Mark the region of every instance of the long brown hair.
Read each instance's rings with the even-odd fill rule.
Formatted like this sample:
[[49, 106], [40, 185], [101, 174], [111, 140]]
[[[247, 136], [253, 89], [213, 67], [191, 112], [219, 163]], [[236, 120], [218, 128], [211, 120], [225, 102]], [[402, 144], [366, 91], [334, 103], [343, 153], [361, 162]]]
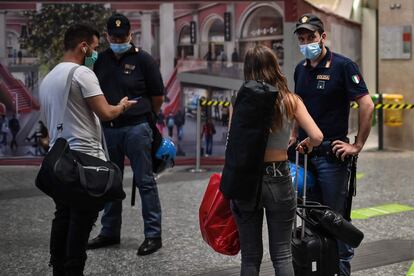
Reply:
[[247, 50], [244, 63], [244, 74], [245, 80], [262, 80], [269, 84], [278, 87], [279, 93], [275, 103], [275, 113], [272, 127], [272, 131], [279, 130], [283, 125], [282, 103], [284, 105], [286, 114], [289, 119], [293, 119], [296, 108], [296, 100], [297, 96], [292, 93], [288, 88], [286, 78], [281, 71], [276, 55], [271, 49], [263, 45], [257, 45]]

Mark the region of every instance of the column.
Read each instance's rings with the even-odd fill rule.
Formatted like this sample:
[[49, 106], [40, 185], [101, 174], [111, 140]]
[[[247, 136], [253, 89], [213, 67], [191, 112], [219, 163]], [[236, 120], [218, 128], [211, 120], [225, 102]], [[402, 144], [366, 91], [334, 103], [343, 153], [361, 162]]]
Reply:
[[0, 60], [3, 64], [7, 64], [6, 60], [7, 56], [6, 47], [6, 11], [0, 11]]
[[164, 3], [160, 5], [160, 60], [160, 69], [164, 82], [167, 82], [174, 68], [175, 47], [174, 38], [175, 31], [174, 12], [174, 7], [172, 3]]
[[283, 28], [283, 42], [284, 52], [283, 71], [287, 79], [289, 88], [292, 92], [294, 89], [294, 77], [293, 79], [294, 71], [296, 66], [300, 61], [303, 57], [300, 52], [299, 49], [297, 38], [293, 33], [295, 29], [295, 22], [289, 22], [285, 21]]
[[200, 35], [200, 29], [198, 17], [198, 13], [194, 13], [196, 14], [193, 14], [193, 21], [195, 22], [196, 26], [196, 42], [193, 46], [194, 55], [193, 53], [193, 55], [195, 59], [201, 59], [199, 51], [200, 49], [200, 40], [201, 42]]
[[225, 51], [227, 55], [227, 60], [230, 61], [231, 61], [231, 56], [234, 50], [236, 44], [235, 41], [236, 38], [235, 31], [236, 30], [235, 25], [236, 20], [235, 19], [235, 5], [233, 4], [227, 4], [227, 12], [230, 12], [231, 16], [230, 15], [231, 19], [231, 41], [229, 41], [225, 42]]
[[151, 14], [149, 13], [145, 13], [141, 15], [141, 45], [142, 49], [146, 51], [151, 54], [152, 54], [151, 47], [152, 49], [152, 42], [151, 23]]
[[362, 75], [370, 93], [378, 93], [377, 88], [377, 77], [376, 73], [377, 63], [377, 59], [376, 55], [377, 51], [377, 38], [375, 30], [376, 28], [376, 20], [377, 22], [376, 10], [372, 9], [364, 8], [362, 10], [363, 15], [362, 28]]

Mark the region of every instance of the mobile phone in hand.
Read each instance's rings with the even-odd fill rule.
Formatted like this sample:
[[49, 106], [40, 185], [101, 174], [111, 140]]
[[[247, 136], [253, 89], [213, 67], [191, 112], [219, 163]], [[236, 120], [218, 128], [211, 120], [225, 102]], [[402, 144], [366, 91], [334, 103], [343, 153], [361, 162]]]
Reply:
[[143, 97], [141, 96], [137, 97], [131, 99], [127, 99], [130, 101], [138, 101]]

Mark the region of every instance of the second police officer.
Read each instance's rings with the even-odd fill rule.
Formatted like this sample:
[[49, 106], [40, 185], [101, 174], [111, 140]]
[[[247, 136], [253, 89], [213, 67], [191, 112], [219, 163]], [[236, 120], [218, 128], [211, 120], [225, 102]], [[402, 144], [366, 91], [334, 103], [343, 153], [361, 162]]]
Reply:
[[[145, 255], [153, 253], [162, 247], [161, 236], [161, 207], [156, 183], [152, 170], [151, 147], [153, 132], [148, 122], [153, 114], [158, 114], [162, 105], [164, 96], [164, 87], [162, 78], [157, 64], [150, 54], [134, 46], [131, 41], [130, 22], [126, 16], [119, 14], [113, 14], [107, 22], [107, 33], [106, 37], [111, 47], [99, 54], [98, 60], [95, 64], [94, 69], [104, 94], [110, 104], [116, 104], [126, 95], [130, 100], [139, 97], [137, 104], [132, 108], [128, 110], [115, 120], [103, 123], [104, 131], [107, 141], [110, 158], [123, 170], [125, 155], [130, 159], [134, 184], [138, 187], [141, 198], [145, 240], [138, 249], [137, 255]], [[89, 242], [88, 249], [98, 248], [120, 243], [120, 238], [122, 219], [122, 202], [113, 202], [106, 205], [101, 221], [102, 227], [100, 234]]]
[[[316, 173], [316, 183], [314, 188], [311, 192], [311, 198], [334, 209], [344, 215], [346, 207], [347, 186], [349, 178], [349, 157], [358, 154], [362, 149], [370, 132], [372, 115], [374, 106], [364, 81], [356, 64], [346, 57], [335, 53], [325, 46], [327, 37], [322, 20], [313, 14], [305, 14], [299, 18], [294, 31], [298, 39], [300, 50], [306, 59], [297, 64], [294, 75], [295, 91], [302, 99], [307, 109], [314, 120], [323, 133], [324, 140], [320, 146], [313, 149], [310, 161]], [[345, 243], [338, 241], [340, 276], [351, 275], [350, 262], [353, 255], [353, 249]], [[349, 143], [348, 135], [348, 122], [350, 110], [350, 101], [355, 101], [359, 104], [358, 119], [358, 132], [354, 143]], [[306, 133], [299, 128], [299, 140], [306, 138]], [[294, 132], [292, 136], [292, 143], [296, 136]]]

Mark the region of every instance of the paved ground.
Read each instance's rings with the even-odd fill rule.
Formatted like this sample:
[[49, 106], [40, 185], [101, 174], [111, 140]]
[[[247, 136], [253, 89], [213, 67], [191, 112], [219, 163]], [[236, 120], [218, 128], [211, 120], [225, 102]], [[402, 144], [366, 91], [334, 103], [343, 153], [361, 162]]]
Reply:
[[[153, 255], [142, 257], [136, 256], [136, 251], [143, 238], [143, 227], [140, 211], [139, 196], [136, 207], [129, 206], [129, 198], [124, 203], [124, 217], [121, 246], [110, 248], [90, 251], [85, 273], [89, 275], [198, 275], [239, 266], [240, 259], [239, 255], [234, 257], [226, 256], [215, 253], [202, 241], [198, 226], [198, 207], [211, 173], [220, 171], [222, 167], [210, 167], [208, 172], [197, 174], [187, 172], [187, 167], [177, 167], [159, 177], [159, 189], [163, 213], [163, 249]], [[33, 182], [38, 167], [30, 166], [0, 166], [0, 275], [51, 275], [51, 269], [47, 266], [49, 255], [48, 250], [50, 223], [53, 213], [53, 205], [51, 200], [43, 195], [34, 187]], [[368, 150], [361, 155], [359, 161], [359, 172], [364, 174], [359, 181], [357, 195], [354, 201], [354, 208], [368, 207], [388, 203], [399, 203], [414, 206], [414, 191], [411, 171], [414, 166], [414, 152], [401, 152], [393, 151], [379, 152]], [[383, 216], [353, 222], [366, 234], [363, 243], [391, 239], [414, 240], [414, 211]], [[393, 264], [355, 272], [357, 276], [374, 275], [394, 276], [406, 274], [412, 262], [406, 261]], [[132, 176], [128, 168], [125, 180], [126, 193], [130, 196]], [[263, 262], [268, 262], [267, 238], [265, 241], [265, 254]], [[100, 223], [93, 230], [92, 236], [96, 236]]]

